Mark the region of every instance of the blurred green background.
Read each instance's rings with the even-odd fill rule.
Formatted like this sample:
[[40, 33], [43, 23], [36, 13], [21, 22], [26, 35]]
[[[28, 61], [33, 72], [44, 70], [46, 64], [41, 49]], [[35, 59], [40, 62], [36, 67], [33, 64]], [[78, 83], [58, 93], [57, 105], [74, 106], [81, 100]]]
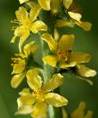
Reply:
[[[13, 47], [10, 43], [10, 40], [13, 34], [11, 30], [11, 25], [12, 25], [10, 21], [15, 17], [14, 15], [14, 11], [19, 8], [18, 7], [19, 5], [18, 0], [0, 0], [0, 56], [1, 54], [0, 59], [0, 118], [29, 118], [29, 116], [15, 116], [14, 114], [17, 109], [16, 99], [18, 96], [18, 91], [20, 91], [22, 89], [20, 88], [17, 90], [12, 89], [10, 85], [11, 75], [10, 77], [11, 69], [11, 65], [10, 67], [11, 59], [11, 55], [12, 57], [14, 50], [15, 52], [15, 44]], [[80, 2], [80, 6], [82, 7], [84, 19], [85, 19], [88, 21], [92, 22], [93, 26], [91, 31], [90, 32], [86, 32], [78, 28], [75, 29], [74, 32], [75, 33], [78, 40], [77, 40], [75, 46], [76, 44], [77, 49], [82, 51], [89, 52], [91, 53], [93, 57], [91, 63], [90, 62], [89, 66], [97, 70], [98, 72], [98, 12], [98, 0], [95, 0], [93, 5], [93, 1], [91, 0], [77, 0]], [[76, 78], [75, 77], [74, 75], [66, 74], [65, 83], [63, 86], [61, 90], [64, 95], [69, 99], [69, 104], [68, 108], [69, 112], [73, 111], [74, 108], [78, 105], [80, 101], [85, 101], [87, 104], [87, 108], [94, 111], [94, 118], [98, 118], [98, 78], [97, 80], [98, 75], [94, 78], [91, 79], [94, 81], [94, 86], [91, 86], [87, 83], [83, 81]]]

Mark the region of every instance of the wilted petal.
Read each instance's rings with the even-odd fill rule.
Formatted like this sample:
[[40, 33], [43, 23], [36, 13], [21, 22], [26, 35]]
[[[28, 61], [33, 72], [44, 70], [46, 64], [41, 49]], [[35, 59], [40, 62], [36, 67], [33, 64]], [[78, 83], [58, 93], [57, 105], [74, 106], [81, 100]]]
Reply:
[[53, 39], [52, 35], [48, 34], [49, 33], [44, 33], [41, 38], [43, 40], [47, 43], [51, 51], [55, 51], [57, 48], [57, 41], [56, 43], [55, 39]]
[[50, 6], [51, 0], [38, 0], [39, 3], [42, 9], [43, 8], [45, 10], [50, 10]]
[[90, 61], [91, 57], [91, 55], [87, 53], [83, 53], [81, 52], [79, 53], [72, 53], [70, 58], [70, 62], [76, 62], [77, 64], [84, 63], [88, 63]]
[[11, 81], [11, 85], [13, 88], [17, 88], [21, 83], [23, 80], [25, 76], [24, 74], [18, 74], [13, 76]]
[[50, 80], [49, 78], [49, 80], [45, 85], [44, 87], [43, 87], [45, 91], [51, 91], [57, 88], [63, 84], [63, 77], [60, 73], [58, 74], [54, 74]]
[[60, 107], [64, 106], [68, 104], [68, 100], [62, 96], [58, 94], [54, 93], [49, 93], [45, 95], [45, 101], [49, 104], [56, 107]]
[[68, 12], [69, 16], [73, 19], [80, 22], [80, 21], [82, 17], [83, 16], [79, 13], [72, 12]]
[[96, 71], [87, 67], [84, 65], [77, 65], [77, 72], [80, 76], [85, 77], [94, 77], [96, 75]]
[[77, 25], [86, 31], [90, 31], [92, 26], [93, 25], [89, 22], [85, 22], [81, 21], [79, 22], [75, 22]]
[[66, 34], [61, 37], [58, 45], [60, 45], [58, 47], [60, 51], [64, 51], [63, 52], [67, 50], [67, 51], [72, 49], [75, 38], [76, 37], [72, 34], [68, 35]]
[[31, 31], [34, 33], [36, 33], [40, 31], [47, 31], [47, 26], [43, 21], [39, 20], [38, 20], [34, 22], [33, 22], [31, 27]]
[[63, 0], [63, 3], [66, 9], [70, 9], [69, 8], [71, 5], [73, 1], [74, 0]]
[[36, 91], [41, 88], [42, 84], [42, 80], [40, 76], [39, 77], [39, 73], [38, 69], [31, 69], [30, 71], [29, 69], [26, 75], [27, 79], [27, 82], [31, 89], [34, 89], [32, 90]]
[[53, 67], [57, 67], [56, 66], [58, 60], [56, 56], [48, 55], [49, 56], [44, 56], [42, 59], [45, 65], [46, 64], [47, 64]]
[[47, 118], [47, 114], [48, 108], [47, 104], [43, 103], [36, 103], [33, 108], [33, 110], [31, 116], [34, 118]]
[[36, 43], [32, 41], [32, 42], [29, 43], [24, 46], [23, 51], [26, 57], [27, 57], [31, 54], [29, 53], [34, 53], [37, 49], [37, 45], [33, 43]]
[[20, 4], [26, 3], [26, 2], [30, 0], [19, 0]]
[[33, 3], [32, 8], [30, 11], [30, 18], [32, 21], [36, 20], [40, 12], [41, 8], [39, 5], [40, 4]]

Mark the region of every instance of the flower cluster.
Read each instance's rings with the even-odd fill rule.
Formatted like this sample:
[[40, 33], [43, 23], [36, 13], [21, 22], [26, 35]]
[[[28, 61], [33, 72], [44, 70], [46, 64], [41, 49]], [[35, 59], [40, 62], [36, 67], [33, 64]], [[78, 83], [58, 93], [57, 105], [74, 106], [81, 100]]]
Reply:
[[[92, 84], [92, 82], [89, 78], [89, 77], [93, 77], [96, 75], [96, 71], [86, 66], [85, 64], [89, 62], [91, 58], [91, 55], [87, 53], [79, 52], [74, 52], [73, 49], [73, 45], [75, 40], [75, 36], [76, 35], [67, 33], [62, 34], [58, 31], [63, 27], [68, 27], [72, 28], [76, 25], [85, 30], [85, 31], [89, 31], [91, 28], [91, 23], [80, 20], [82, 19], [82, 14], [79, 13], [76, 8], [77, 8], [75, 3], [74, 0], [19, 0], [19, 1], [21, 5], [17, 11], [15, 12], [16, 18], [13, 22], [17, 24], [16, 25], [14, 29], [14, 35], [12, 39], [11, 38], [11, 43], [15, 43], [16, 39], [20, 38], [19, 39], [18, 51], [12, 59], [12, 64], [11, 64], [13, 68], [12, 75], [11, 85], [13, 88], [17, 88], [21, 84], [23, 80], [27, 83], [26, 87], [19, 93], [20, 97], [17, 100], [18, 106], [18, 110], [15, 114], [29, 114], [34, 118], [47, 118], [49, 113], [49, 106], [58, 107], [62, 108], [62, 107], [67, 105], [68, 104], [68, 100], [67, 98], [60, 95], [60, 91], [54, 92], [54, 90], [60, 87], [64, 82], [63, 83], [64, 78], [63, 73], [62, 75], [61, 70], [67, 71], [74, 70], [74, 74], [81, 76], [82, 79]], [[80, 108], [81, 104], [80, 103], [79, 109], [72, 113], [72, 118], [78, 118], [78, 116], [82, 118], [88, 118], [88, 115], [82, 117], [83, 114], [82, 111], [80, 116], [80, 110], [78, 110], [83, 108], [85, 107]], [[42, 53], [41, 60], [43, 63], [38, 66], [33, 63], [38, 63], [37, 59], [41, 57], [35, 57], [38, 52]], [[45, 74], [46, 70], [45, 71], [47, 65], [53, 70], [50, 74], [49, 76], [48, 73], [46, 78]], [[37, 39], [31, 40], [30, 39], [31, 35], [32, 37], [36, 37], [40, 40], [37, 42]], [[48, 23], [46, 19], [50, 17], [50, 23]], [[44, 46], [45, 47], [46, 45], [47, 49], [45, 50]], [[51, 19], [53, 20], [51, 23]], [[37, 43], [41, 42], [41, 44]]]

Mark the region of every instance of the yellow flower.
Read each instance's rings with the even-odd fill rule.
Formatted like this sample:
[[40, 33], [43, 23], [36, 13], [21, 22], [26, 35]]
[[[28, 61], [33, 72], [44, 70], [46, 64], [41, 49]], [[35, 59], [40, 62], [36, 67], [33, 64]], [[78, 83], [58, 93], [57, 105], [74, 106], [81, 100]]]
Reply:
[[48, 64], [53, 67], [59, 67], [65, 69], [69, 68], [70, 67], [74, 67], [79, 64], [86, 63], [88, 63], [90, 61], [90, 57], [91, 57], [88, 53], [76, 52], [72, 52], [72, 49], [75, 38], [74, 35], [69, 34], [71, 35], [64, 34], [62, 37], [61, 35], [61, 37], [58, 41], [53, 38], [52, 35], [51, 35], [47, 33], [43, 34], [41, 38], [47, 43], [52, 53], [53, 54], [49, 55], [43, 57], [43, 62], [46, 64]]
[[22, 93], [21, 91], [20, 94], [21, 96], [19, 97], [17, 101], [18, 103], [18, 112], [15, 114], [32, 114], [30, 115], [34, 118], [47, 118], [48, 106], [51, 105], [55, 107], [60, 107], [64, 106], [68, 104], [68, 100], [62, 96], [56, 93], [52, 92], [50, 92], [57, 88], [63, 84], [63, 77], [62, 75], [58, 73], [59, 74], [54, 74], [50, 80], [49, 78], [49, 81], [45, 83], [42, 81], [42, 77], [40, 76], [40, 72], [38, 70], [32, 69], [28, 71], [26, 75], [27, 78], [27, 82], [29, 86], [33, 91], [34, 92], [29, 92], [31, 91], [27, 88], [23, 89]]
[[20, 7], [19, 10], [16, 11], [16, 15], [17, 21], [19, 25], [19, 27], [18, 25], [14, 32], [14, 36], [11, 41], [13, 44], [18, 36], [19, 38], [20, 36], [19, 47], [20, 51], [21, 49], [21, 47], [26, 39], [29, 37], [31, 31], [33, 33], [38, 33], [40, 31], [45, 31], [47, 30], [47, 26], [43, 21], [39, 20], [37, 20], [37, 18], [39, 14], [41, 9], [39, 5], [35, 3], [33, 3], [32, 9], [31, 9], [29, 14], [27, 11], [24, 7]]
[[66, 26], [73, 27], [74, 25], [75, 24], [80, 27], [86, 31], [89, 31], [91, 28], [92, 24], [88, 22], [81, 21], [82, 17], [82, 15], [80, 13], [76, 12], [76, 8], [73, 8], [71, 11], [70, 8], [72, 4], [74, 4], [73, 0], [62, 0], [66, 10], [67, 10], [67, 14], [69, 15], [70, 19], [64, 19], [58, 20], [56, 26], [59, 27], [65, 27]]
[[23, 49], [23, 52], [18, 54], [17, 53], [15, 58], [12, 58], [13, 64], [12, 62], [13, 69], [12, 74], [13, 76], [11, 81], [11, 85], [13, 88], [17, 88], [21, 83], [25, 77], [27, 70], [28, 57], [29, 55], [34, 53], [37, 49], [37, 46], [33, 43], [35, 42], [31, 42], [27, 44], [26, 44]]
[[[93, 116], [93, 112], [89, 110], [90, 111], [85, 112], [86, 110], [86, 106], [85, 102], [80, 102], [79, 106], [77, 107], [79, 108], [77, 108], [72, 112], [70, 116], [72, 116], [69, 118], [92, 118]], [[63, 118], [68, 118], [68, 115], [66, 111], [64, 110], [66, 109], [62, 109], [62, 112]]]

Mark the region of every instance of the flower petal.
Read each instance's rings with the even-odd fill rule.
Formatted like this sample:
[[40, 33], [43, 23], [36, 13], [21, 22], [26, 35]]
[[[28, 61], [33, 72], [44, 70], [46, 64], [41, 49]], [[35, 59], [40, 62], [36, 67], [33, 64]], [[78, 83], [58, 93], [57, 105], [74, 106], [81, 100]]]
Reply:
[[73, 1], [74, 0], [63, 0], [63, 3], [66, 9], [70, 9], [69, 8], [71, 5]]
[[93, 112], [92, 111], [88, 111], [84, 118], [93, 118]]
[[39, 3], [42, 9], [46, 10], [50, 10], [50, 6], [51, 0], [38, 0]]
[[40, 31], [47, 31], [47, 26], [43, 21], [39, 20], [38, 20], [34, 22], [33, 22], [31, 27], [31, 31], [34, 33], [38, 33]]
[[13, 76], [11, 81], [11, 85], [13, 88], [17, 88], [21, 83], [23, 80], [25, 76], [24, 74], [18, 74]]
[[37, 49], [37, 45], [33, 43], [36, 43], [32, 41], [32, 42], [29, 43], [24, 46], [23, 51], [26, 57], [27, 57], [31, 54], [29, 53], [34, 53]]
[[77, 25], [86, 31], [90, 31], [92, 26], [92, 24], [88, 22], [85, 22], [81, 21], [79, 22], [75, 22]]
[[19, 0], [20, 4], [26, 3], [26, 2], [30, 0]]
[[19, 7], [19, 9], [15, 12], [17, 20], [22, 23], [24, 23], [25, 20], [28, 19], [28, 13], [24, 7]]
[[49, 93], [45, 95], [45, 101], [49, 104], [56, 107], [60, 107], [64, 106], [68, 104], [68, 100], [62, 96], [58, 94], [54, 93]]
[[80, 22], [80, 21], [82, 17], [83, 16], [79, 13], [72, 12], [68, 12], [69, 16], [73, 19], [79, 22]]
[[76, 69], [77, 67], [77, 72], [80, 76], [85, 77], [94, 77], [96, 75], [96, 71], [87, 67], [84, 65], [77, 65]]
[[51, 0], [51, 10], [53, 14], [57, 14], [59, 10], [60, 6], [60, 0]]
[[91, 55], [87, 53], [84, 53], [80, 52], [78, 53], [72, 53], [70, 58], [70, 62], [76, 62], [77, 64], [84, 63], [88, 63], [90, 61], [91, 57]]
[[[25, 66], [26, 64], [25, 59], [17, 58], [12, 58], [13, 62], [11, 65], [13, 66], [13, 69], [12, 74], [17, 74], [21, 73], [25, 70]], [[16, 62], [17, 63], [14, 62], [15, 60]]]
[[17, 112], [14, 114], [18, 115], [21, 114], [22, 115], [26, 115], [32, 113], [33, 107], [32, 105], [23, 105], [23, 106], [19, 108]]
[[84, 111], [86, 107], [86, 104], [83, 102], [81, 102], [78, 107], [79, 108], [77, 108], [72, 112], [71, 117], [72, 118], [84, 118], [84, 115], [85, 111]]
[[54, 26], [59, 27], [69, 27], [73, 28], [75, 24], [73, 24], [75, 23], [71, 20], [61, 19], [63, 20], [58, 20], [56, 21], [56, 25]]
[[36, 103], [33, 108], [33, 110], [31, 116], [34, 118], [47, 118], [47, 114], [48, 108], [47, 104], [43, 103]]
[[61, 62], [59, 65], [60, 68], [64, 69], [68, 69], [68, 68], [76, 66], [77, 63], [75, 62], [71, 62], [67, 63]]
[[43, 87], [45, 91], [51, 91], [57, 88], [63, 84], [63, 77], [59, 72], [58, 74], [54, 74], [50, 80], [49, 78], [49, 80], [45, 85], [44, 87]]
[[30, 19], [33, 21], [35, 21], [37, 18], [40, 12], [41, 8], [42, 7], [38, 6], [40, 5], [33, 2], [32, 9], [30, 11]]
[[33, 94], [30, 94], [22, 96], [17, 99], [18, 104], [18, 108], [22, 107], [24, 105], [30, 105], [34, 104], [35, 100], [33, 96], [31, 95]]
[[43, 40], [47, 43], [51, 51], [55, 51], [57, 48], [57, 41], [56, 43], [55, 39], [53, 39], [52, 35], [48, 34], [49, 33], [44, 33], [41, 38]]
[[64, 52], [64, 51], [68, 50], [67, 51], [72, 49], [73, 44], [75, 39], [75, 36], [72, 34], [68, 35], [66, 34], [64, 35], [60, 38], [60, 40], [58, 46], [59, 50]]
[[42, 59], [45, 65], [46, 64], [47, 64], [53, 67], [56, 67], [57, 61], [57, 57], [56, 56], [48, 55], [49, 56], [44, 56]]
[[39, 75], [39, 70], [37, 69], [32, 69], [28, 70], [28, 71], [26, 75], [27, 79], [27, 82], [31, 89], [34, 89], [32, 90], [37, 91], [40, 87], [41, 89], [42, 84], [42, 80], [40, 76]]

